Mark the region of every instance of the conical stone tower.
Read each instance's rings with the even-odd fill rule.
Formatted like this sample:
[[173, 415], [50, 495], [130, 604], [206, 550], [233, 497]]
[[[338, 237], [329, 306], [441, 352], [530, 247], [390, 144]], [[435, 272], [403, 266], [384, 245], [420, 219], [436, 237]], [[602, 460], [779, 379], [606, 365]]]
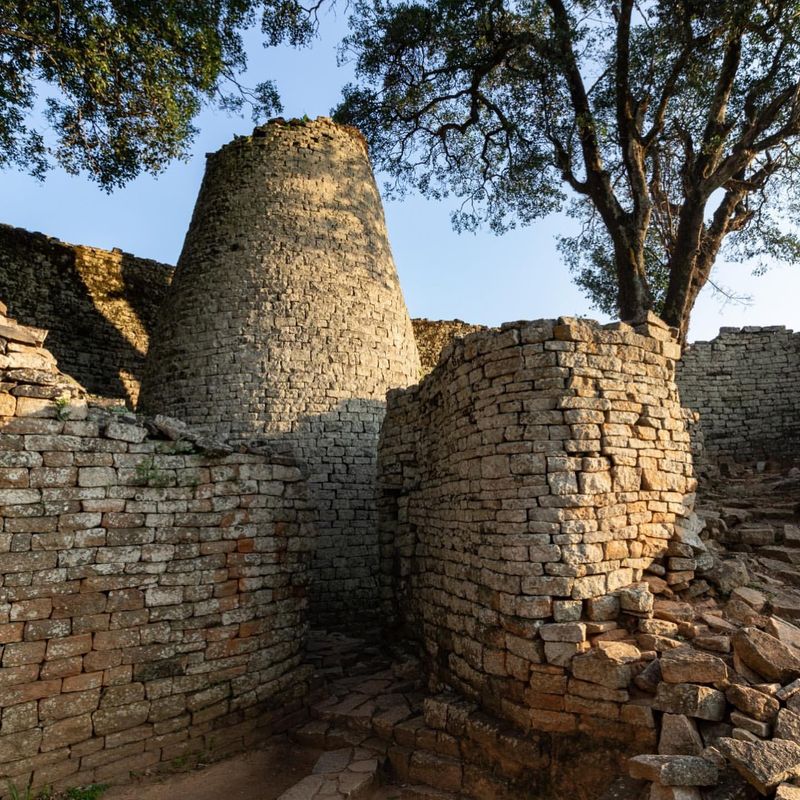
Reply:
[[171, 289], [152, 340], [139, 403], [147, 412], [167, 414], [232, 439], [262, 438], [290, 448], [308, 467], [310, 486], [316, 502], [318, 537], [312, 573], [312, 623], [329, 627], [368, 623], [377, 611], [379, 550], [374, 502], [377, 444], [387, 389], [415, 384], [420, 371], [413, 333], [389, 247], [382, 207], [363, 140], [358, 132], [322, 117], [312, 122], [273, 121], [211, 154]]

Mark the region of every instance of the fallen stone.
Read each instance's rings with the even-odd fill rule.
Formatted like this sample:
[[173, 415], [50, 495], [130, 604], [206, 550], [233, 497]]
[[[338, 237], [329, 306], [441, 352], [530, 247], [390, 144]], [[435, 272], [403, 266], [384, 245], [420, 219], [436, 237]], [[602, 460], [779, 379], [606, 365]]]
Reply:
[[663, 680], [671, 684], [692, 683], [702, 683], [713, 684], [727, 680], [728, 670], [727, 665], [719, 658], [710, 654], [697, 651], [690, 647], [682, 647], [665, 653], [661, 660], [661, 671]]
[[653, 611], [654, 605], [654, 598], [648, 586], [644, 585], [626, 587], [616, 592], [620, 603], [620, 607], [623, 612], [637, 614], [649, 614]]
[[755, 744], [722, 737], [717, 743], [717, 747], [740, 774], [764, 796], [783, 781], [800, 774], [800, 745], [782, 740], [762, 741]]
[[712, 748], [721, 737], [731, 737], [732, 726], [726, 722], [714, 722], [702, 721], [697, 725], [706, 748], [706, 755], [711, 747]]
[[658, 754], [663, 755], [690, 755], [697, 756], [702, 753], [704, 746], [695, 722], [683, 714], [674, 714], [664, 713], [662, 720], [661, 729], [658, 746]]
[[657, 599], [654, 603], [654, 616], [659, 619], [662, 619], [678, 623], [683, 622], [689, 622], [695, 619], [695, 611], [691, 604], [679, 601]]
[[704, 577], [718, 587], [723, 594], [728, 594], [738, 587], [743, 586], [749, 583], [750, 577], [746, 566], [743, 561], [736, 558], [721, 560], [716, 563], [712, 569], [707, 571]]
[[696, 513], [693, 512], [685, 517], [680, 517], [676, 520], [674, 528], [676, 539], [680, 542], [690, 546], [693, 550], [702, 551], [706, 551], [706, 546], [699, 536], [705, 526], [705, 521], [699, 517]]
[[726, 654], [730, 652], [731, 648], [731, 641], [729, 636], [718, 634], [702, 634], [697, 636], [693, 640], [693, 644], [697, 647], [715, 652]]
[[637, 645], [643, 650], [651, 650], [659, 653], [668, 651], [683, 647], [685, 642], [670, 637], [654, 634], [640, 633], [636, 635]]
[[661, 683], [658, 687], [654, 703], [654, 708], [671, 714], [683, 714], [687, 716], [713, 721], [719, 721], [724, 718], [726, 710], [726, 702], [725, 695], [720, 691], [709, 687], [686, 683], [682, 684], [675, 684]]
[[733, 652], [733, 669], [736, 674], [750, 684], [756, 685], [763, 682], [764, 678], [746, 665], [742, 660], [737, 653]]
[[754, 589], [745, 586], [741, 586], [734, 589], [731, 593], [731, 597], [735, 597], [741, 600], [751, 607], [757, 613], [761, 613], [767, 605], [767, 599], [764, 594]]
[[628, 760], [628, 770], [631, 777], [647, 780], [666, 786], [713, 786], [718, 780], [718, 770], [716, 766], [703, 758], [695, 756], [677, 755], [639, 755]]
[[168, 439], [175, 441], [182, 439], [189, 433], [189, 428], [183, 421], [163, 415], [157, 415], [148, 420], [149, 424]]
[[676, 623], [658, 619], [651, 619], [641, 618], [638, 623], [639, 632], [674, 637], [678, 634], [678, 626]]
[[794, 695], [800, 692], [800, 679], [798, 679], [778, 689], [775, 694], [776, 698], [781, 701], [785, 702]]
[[789, 740], [800, 744], [800, 715], [788, 709], [781, 709], [778, 713], [774, 733], [774, 738]]
[[726, 699], [740, 711], [761, 722], [771, 722], [777, 714], [780, 707], [778, 700], [756, 689], [738, 684], [732, 684], [726, 691]]
[[753, 608], [738, 597], [731, 597], [725, 607], [725, 613], [727, 617], [740, 625], [748, 626], [763, 625], [766, 621], [764, 617], [753, 610]]
[[732, 729], [731, 737], [737, 740], [752, 743], [756, 743], [762, 740], [762, 737], [759, 737], [749, 730], [745, 728], [736, 727]]
[[609, 642], [592, 649], [588, 654], [576, 656], [572, 661], [571, 666], [573, 675], [580, 680], [596, 683], [611, 689], [626, 689], [632, 679], [632, 671], [631, 664], [639, 660], [641, 653], [635, 646], [620, 642]]
[[768, 619], [765, 631], [785, 644], [800, 650], [800, 628], [778, 617], [773, 616]]
[[746, 666], [768, 679], [786, 683], [800, 677], [800, 660], [790, 648], [774, 637], [755, 628], [749, 627], [737, 632], [732, 638], [734, 651]]
[[775, 796], [775, 800], [800, 800], [800, 788], [787, 783], [782, 783], [777, 789]]
[[711, 628], [719, 631], [732, 633], [736, 631], [737, 627], [724, 619], [722, 616], [706, 612], [701, 615], [701, 619]]
[[762, 721], [757, 720], [738, 711], [733, 711], [730, 715], [731, 722], [736, 728], [740, 728], [748, 731], [760, 738], [765, 738], [769, 736], [771, 729], [770, 724]]

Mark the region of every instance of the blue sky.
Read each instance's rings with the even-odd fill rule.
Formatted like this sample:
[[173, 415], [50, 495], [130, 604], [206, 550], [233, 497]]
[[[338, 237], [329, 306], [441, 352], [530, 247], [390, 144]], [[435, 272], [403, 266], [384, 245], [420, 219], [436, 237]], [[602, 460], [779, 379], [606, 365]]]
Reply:
[[[438, 319], [460, 318], [472, 322], [494, 325], [504, 321], [579, 314], [600, 318], [570, 279], [555, 246], [555, 234], [571, 231], [571, 220], [561, 216], [551, 216], [530, 227], [497, 237], [488, 230], [477, 234], [456, 234], [449, 225], [450, 206], [410, 196], [403, 201], [386, 203], [387, 227], [410, 315]], [[143, 176], [109, 196], [85, 179], [53, 170], [43, 184], [19, 172], [7, 171], [2, 175], [4, 190], [0, 196], [0, 221], [42, 232], [70, 242], [124, 250], [172, 264], [177, 260], [202, 176], [205, 153], [219, 148], [236, 134], [250, 133], [252, 121], [209, 108], [198, 119], [199, 132], [188, 163], [177, 162], [158, 177]], [[347, 26], [343, 12], [323, 17], [320, 40], [310, 49], [263, 49], [255, 32], [247, 38], [251, 66], [244, 82], [252, 84], [269, 77], [277, 82], [287, 117], [327, 115], [339, 99], [341, 87], [353, 76], [349, 65], [337, 66], [337, 45]], [[773, 268], [765, 276], [753, 277], [746, 265], [720, 264], [714, 277], [719, 284], [753, 298], [750, 306], [721, 305], [708, 289], [699, 297], [690, 332], [690, 340], [713, 338], [721, 325], [783, 325], [800, 330], [800, 265]]]

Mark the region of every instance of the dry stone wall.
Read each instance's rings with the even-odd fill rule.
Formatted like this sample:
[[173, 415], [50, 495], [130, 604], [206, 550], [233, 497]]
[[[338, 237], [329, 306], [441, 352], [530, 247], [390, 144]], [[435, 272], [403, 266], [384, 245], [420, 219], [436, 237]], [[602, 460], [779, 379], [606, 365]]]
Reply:
[[[447, 686], [524, 729], [631, 734], [630, 726], [653, 730], [652, 712], [628, 701], [626, 682], [604, 688], [591, 684], [592, 657], [590, 638], [617, 629], [617, 615], [650, 613], [653, 598], [642, 577], [680, 592], [694, 576], [693, 550], [679, 540], [692, 537], [694, 488], [689, 438], [674, 379], [674, 363], [681, 351], [661, 322], [652, 316], [635, 331], [622, 322], [602, 329], [595, 323], [567, 318], [506, 325], [499, 330], [473, 334], [451, 344], [432, 373], [417, 387], [390, 393], [379, 454], [385, 609], [422, 643], [433, 688]], [[584, 675], [572, 675], [567, 667], [584, 652], [589, 658]], [[620, 675], [639, 652], [607, 655], [619, 659]]]
[[455, 338], [479, 331], [487, 330], [486, 326], [471, 324], [458, 319], [452, 320], [432, 320], [420, 318], [414, 318], [412, 323], [417, 346], [419, 352], [422, 376], [426, 375], [432, 371], [438, 362], [441, 354], [445, 347]]
[[247, 440], [260, 437], [290, 448], [308, 468], [319, 528], [312, 583], [315, 622], [324, 626], [341, 626], [376, 618], [378, 552], [374, 488], [377, 444], [387, 388], [411, 384], [418, 379], [419, 364], [412, 331], [388, 243], [381, 204], [362, 137], [357, 132], [322, 118], [313, 123], [275, 121], [231, 143], [209, 157], [206, 173], [170, 294], [164, 305], [150, 351], [141, 400], [143, 409], [169, 414], [208, 431]]
[[233, 751], [280, 730], [300, 708], [308, 687], [309, 669], [301, 664], [306, 627], [308, 568], [313, 539], [306, 487], [298, 467], [284, 458], [240, 450], [197, 436], [175, 419], [147, 420], [88, 405], [81, 389], [56, 371], [52, 355], [42, 347], [45, 332], [17, 325], [0, 314], [0, 781], [23, 785], [75, 786], [124, 777], [130, 772], [196, 756]]
[[167, 265], [134, 256], [119, 250], [108, 251], [87, 246], [67, 244], [51, 237], [0, 224], [0, 295], [6, 303], [12, 316], [27, 325], [44, 328], [49, 331], [48, 345], [63, 371], [82, 383], [90, 392], [103, 396], [124, 398], [132, 405], [136, 402], [143, 365], [156, 315], [170, 281], [173, 269]]
[[722, 328], [718, 337], [711, 342], [696, 342], [688, 347], [678, 367], [677, 379], [684, 404], [700, 413], [705, 459], [712, 464], [721, 461], [793, 460], [800, 457], [800, 335], [782, 326], [764, 327]]

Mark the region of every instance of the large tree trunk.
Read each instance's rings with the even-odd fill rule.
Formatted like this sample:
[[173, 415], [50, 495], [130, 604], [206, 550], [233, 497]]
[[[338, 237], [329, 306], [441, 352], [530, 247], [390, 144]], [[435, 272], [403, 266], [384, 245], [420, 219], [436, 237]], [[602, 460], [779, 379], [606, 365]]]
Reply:
[[619, 231], [613, 238], [617, 273], [619, 314], [622, 320], [630, 320], [642, 318], [653, 306], [653, 301], [645, 273], [643, 236], [636, 234], [632, 236], [627, 231]]
[[704, 224], [703, 215], [705, 202], [701, 197], [687, 198], [681, 211], [676, 240], [668, 263], [669, 275], [669, 283], [661, 316], [666, 323], [679, 331], [681, 344], [685, 343], [691, 311], [698, 294], [705, 280], [698, 285], [697, 263]]

